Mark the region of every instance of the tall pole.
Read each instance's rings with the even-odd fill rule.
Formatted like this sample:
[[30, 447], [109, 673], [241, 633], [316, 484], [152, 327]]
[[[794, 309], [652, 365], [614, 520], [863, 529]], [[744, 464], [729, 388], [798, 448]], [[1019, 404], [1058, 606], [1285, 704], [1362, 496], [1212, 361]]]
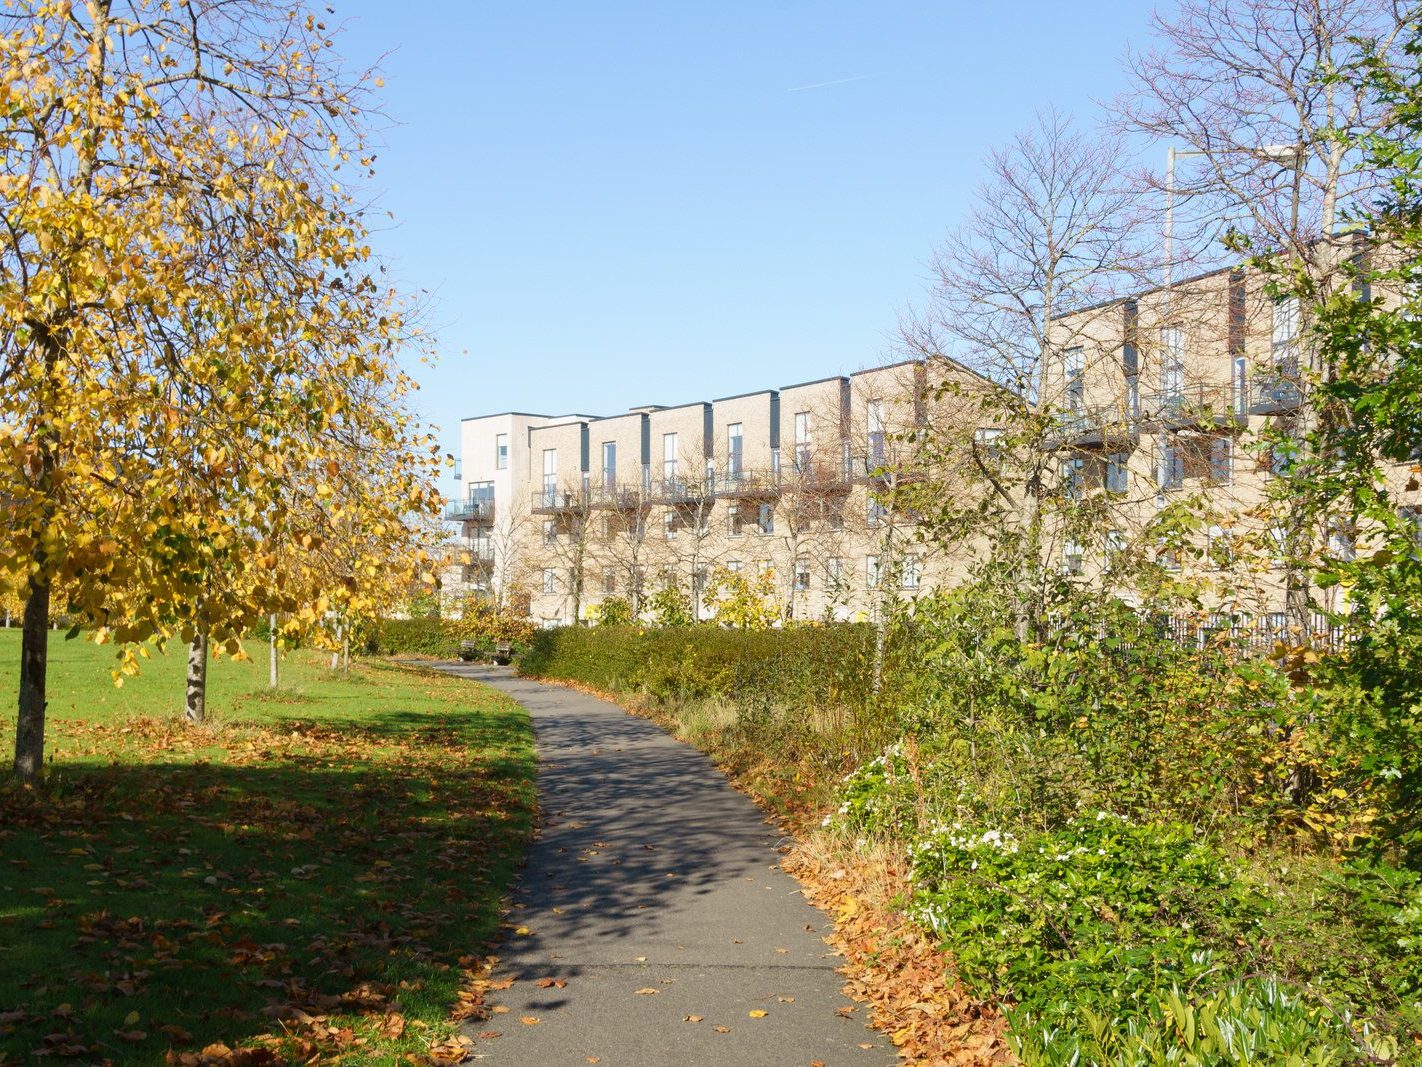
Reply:
[[1167, 151], [1165, 193], [1165, 212], [1163, 241], [1164, 249], [1164, 269], [1163, 276], [1166, 304], [1169, 308], [1173, 276], [1173, 233], [1174, 189], [1176, 150], [1174, 146], [1168, 146]]

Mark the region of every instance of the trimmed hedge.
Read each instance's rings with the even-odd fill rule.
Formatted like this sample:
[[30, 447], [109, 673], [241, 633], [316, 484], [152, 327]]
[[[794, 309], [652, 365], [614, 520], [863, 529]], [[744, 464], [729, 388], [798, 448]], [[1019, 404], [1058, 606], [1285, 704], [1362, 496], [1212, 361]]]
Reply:
[[744, 708], [800, 709], [814, 707], [865, 708], [870, 701], [873, 648], [873, 629], [858, 623], [753, 631], [721, 628], [711, 625], [657, 628], [611, 625], [538, 631], [519, 667], [524, 675], [576, 681], [607, 691], [643, 693], [662, 701], [724, 697]]
[[382, 620], [372, 631], [367, 640], [367, 651], [372, 654], [393, 655], [411, 654], [431, 656], [448, 659], [457, 658], [460, 650], [460, 639], [450, 632], [447, 623], [436, 617], [418, 617], [418, 618]]

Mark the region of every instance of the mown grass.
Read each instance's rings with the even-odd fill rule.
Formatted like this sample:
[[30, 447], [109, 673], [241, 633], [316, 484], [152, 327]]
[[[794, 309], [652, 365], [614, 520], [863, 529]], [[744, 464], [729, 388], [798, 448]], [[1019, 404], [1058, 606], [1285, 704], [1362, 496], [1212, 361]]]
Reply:
[[[452, 1038], [475, 956], [498, 929], [500, 901], [523, 852], [534, 807], [532, 734], [519, 705], [486, 687], [390, 663], [357, 664], [347, 677], [331, 674], [313, 652], [286, 657], [280, 691], [268, 693], [264, 648], [256, 663], [213, 662], [207, 726], [186, 728], [179, 720], [184, 662], [180, 648], [154, 658], [119, 690], [110, 681], [111, 652], [82, 641], [54, 640], [50, 676], [50, 765], [42, 792], [0, 791], [0, 1062], [54, 1059], [114, 1063], [332, 1061], [360, 1063], [458, 1060], [465, 1052]], [[8, 755], [13, 737], [18, 633], [0, 631], [0, 744]]]

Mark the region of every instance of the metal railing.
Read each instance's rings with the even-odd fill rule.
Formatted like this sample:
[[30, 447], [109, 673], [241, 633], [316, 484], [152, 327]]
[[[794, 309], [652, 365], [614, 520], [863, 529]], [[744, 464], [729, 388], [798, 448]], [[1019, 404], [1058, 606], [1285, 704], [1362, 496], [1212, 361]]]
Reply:
[[775, 470], [742, 468], [741, 470], [721, 472], [717, 477], [715, 488], [716, 495], [727, 497], [766, 497], [778, 495], [781, 488], [781, 479], [780, 472]]
[[460, 501], [456, 500], [445, 501], [444, 518], [448, 521], [462, 521], [491, 522], [494, 516], [494, 500], [487, 498], [473, 498]]
[[653, 482], [648, 495], [649, 502], [669, 505], [696, 503], [714, 495], [714, 485], [708, 485], [708, 481], [705, 477], [692, 478], [672, 477]]
[[537, 489], [532, 492], [531, 511], [543, 514], [584, 510], [588, 507], [589, 499], [588, 491], [583, 488], [556, 488], [552, 489]]
[[1220, 425], [1238, 421], [1239, 417], [1232, 387], [1226, 385], [1194, 383], [1176, 389], [1159, 391], [1142, 397], [1142, 423], [1169, 429], [1206, 424]]
[[1047, 448], [1083, 447], [1127, 439], [1138, 434], [1139, 413], [1129, 414], [1120, 406], [1099, 405], [1077, 409], [1053, 412], [1051, 423], [1045, 434], [1045, 442]]
[[1303, 396], [1297, 379], [1281, 373], [1269, 373], [1255, 376], [1250, 383], [1249, 394], [1249, 414], [1268, 415], [1297, 410], [1303, 404]]

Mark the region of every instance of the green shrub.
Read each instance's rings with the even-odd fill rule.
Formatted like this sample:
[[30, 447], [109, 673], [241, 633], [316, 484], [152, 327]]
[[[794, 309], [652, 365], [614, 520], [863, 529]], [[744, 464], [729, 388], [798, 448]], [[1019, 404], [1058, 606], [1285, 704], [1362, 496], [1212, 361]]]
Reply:
[[373, 654], [394, 655], [424, 655], [445, 658], [456, 658], [459, 652], [460, 640], [443, 621], [435, 617], [382, 620], [367, 636], [366, 649]]

